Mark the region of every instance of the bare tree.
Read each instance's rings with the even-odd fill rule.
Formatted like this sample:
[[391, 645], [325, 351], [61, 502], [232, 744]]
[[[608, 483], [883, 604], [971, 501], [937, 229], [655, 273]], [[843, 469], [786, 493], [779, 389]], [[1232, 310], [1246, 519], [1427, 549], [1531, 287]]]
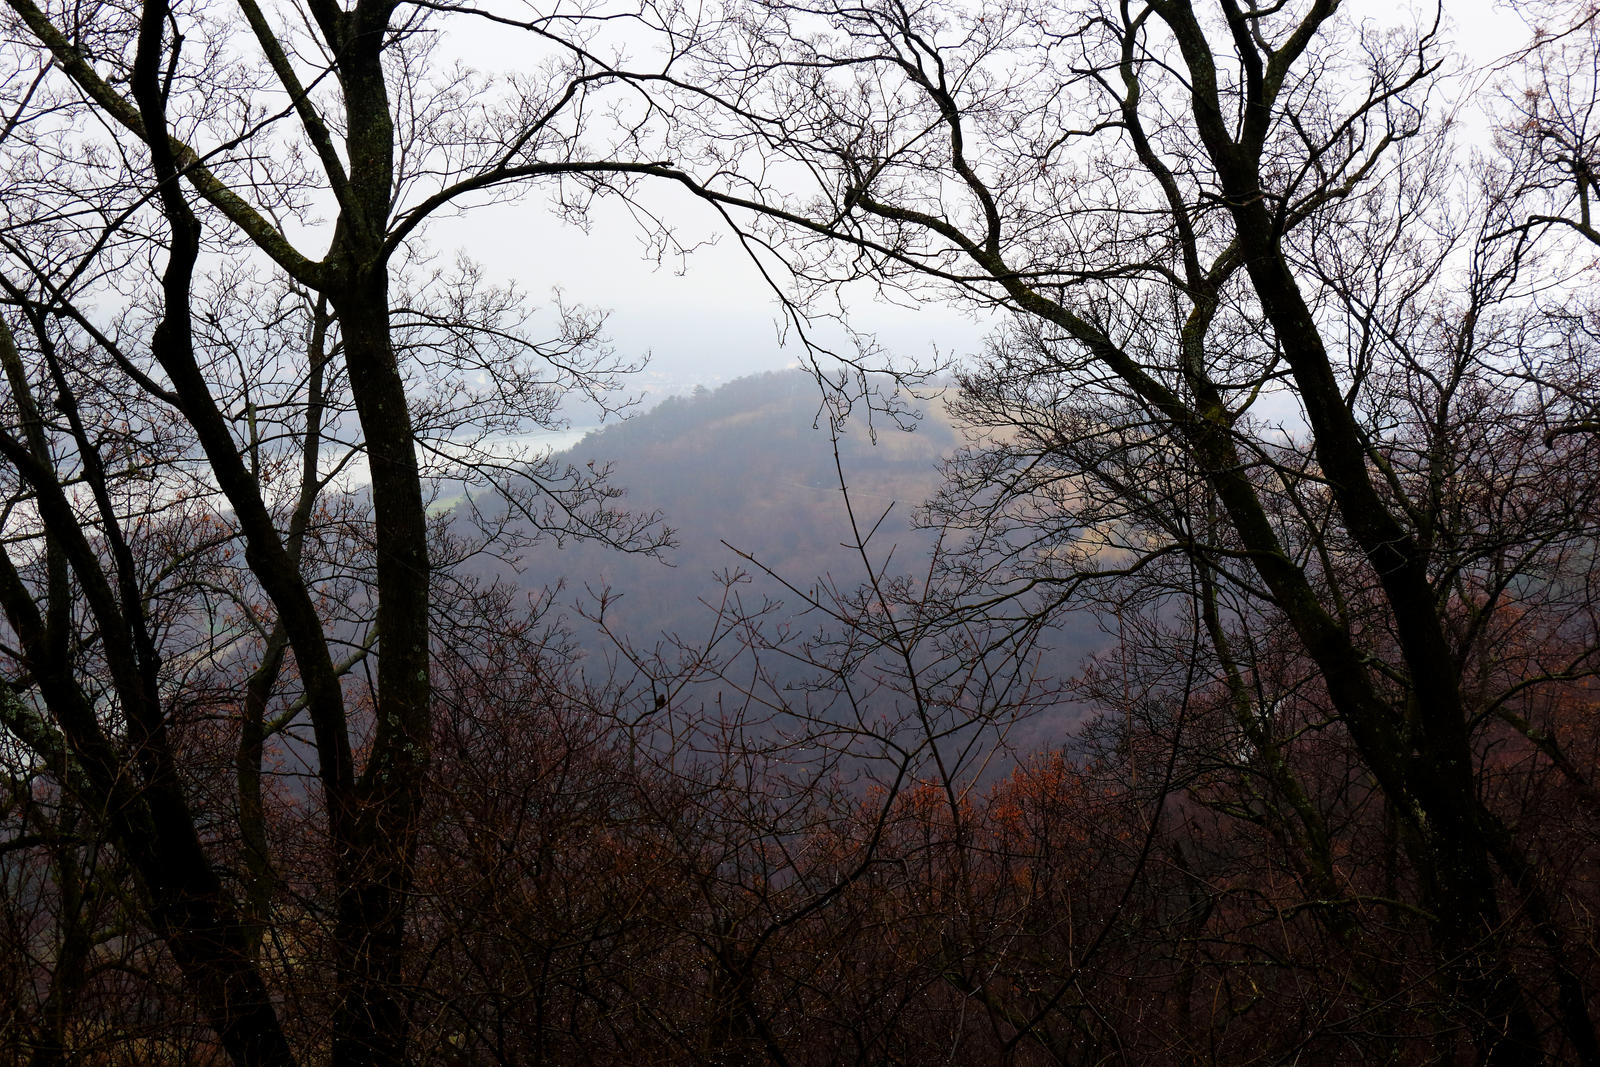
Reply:
[[[1470, 179], [1444, 165], [1447, 129], [1427, 100], [1445, 55], [1435, 20], [1383, 30], [1344, 18], [1337, 1], [1274, 5], [1159, 1], [1140, 4], [748, 4], [705, 50], [701, 76], [681, 86], [687, 107], [720, 108], [725, 119], [680, 157], [686, 171], [703, 161], [706, 195], [748, 221], [751, 239], [781, 258], [803, 289], [863, 276], [1012, 313], [988, 361], [963, 378], [968, 415], [1016, 441], [977, 458], [949, 514], [997, 537], [971, 557], [968, 573], [1009, 597], [1044, 593], [1018, 625], [1074, 592], [1144, 571], [1175, 552], [1199, 562], [1203, 602], [1211, 588], [1282, 620], [1396, 820], [1457, 1021], [1487, 1061], [1539, 1062], [1548, 1046], [1514, 958], [1512, 924], [1540, 911], [1522, 843], [1481, 795], [1484, 724], [1490, 709], [1467, 672], [1485, 625], [1531, 580], [1556, 600], [1584, 578], [1547, 569], [1590, 543], [1592, 488], [1581, 479], [1559, 503], [1531, 488], [1540, 479], [1593, 467], [1581, 456], [1543, 460], [1525, 444], [1549, 416], [1527, 371], [1551, 336], [1583, 346], [1566, 324], [1588, 312], [1530, 305], [1531, 266], [1482, 211], [1473, 217]], [[1546, 961], [1564, 1048], [1588, 1062], [1600, 1056], [1583, 986], [1554, 947]], [[1549, 538], [1473, 495], [1477, 478], [1528, 488], [1557, 524]], [[1253, 667], [1229, 647], [1224, 626], [1211, 627], [1220, 675], [1238, 681], [1237, 714], [1265, 716], [1249, 689]], [[1292, 815], [1312, 859], [1321, 833], [1312, 811]], [[1552, 192], [1580, 212], [1587, 192], [1569, 182]], [[1574, 670], [1588, 671], [1592, 633], [1580, 640]], [[1474, 626], [1456, 621], [1464, 597], [1479, 607]]]
[[[509, 194], [511, 184], [549, 175], [571, 182], [561, 195], [575, 213], [605, 178], [638, 169], [639, 130], [583, 120], [609, 79], [587, 53], [583, 15], [529, 23], [530, 39], [545, 41], [546, 75], [500, 86], [472, 73], [436, 71], [428, 10], [385, 2], [268, 11], [247, 0], [236, 11], [176, 5], [48, 7], [22, 0], [8, 9], [4, 143], [8, 176], [3, 352], [10, 397], [0, 442], [8, 499], [0, 595], [11, 629], [4, 726], [94, 818], [136, 872], [143, 907], [236, 1063], [295, 1060], [259, 951], [277, 885], [262, 810], [264, 750], [289, 745], [314, 770], [325, 835], [334, 980], [329, 1031], [334, 1062], [391, 1063], [405, 1060], [404, 928], [433, 736], [430, 667], [435, 558], [428, 521], [430, 475], [499, 484], [541, 524], [649, 549], [662, 535], [613, 507], [615, 493], [585, 472], [533, 469], [484, 436], [551, 422], [571, 389], [602, 397], [622, 365], [602, 346], [597, 315], [568, 308], [554, 340], [542, 342], [519, 293], [492, 287], [470, 263], [435, 271], [420, 257], [419, 229], [440, 210]], [[219, 712], [238, 731], [232, 769], [238, 830], [218, 837], [214, 766], [194, 764], [191, 730]], [[338, 496], [356, 466], [366, 468], [361, 494]], [[241, 847], [236, 888], [226, 840]], [[210, 703], [188, 700], [204, 674]]]
[[1502, 62], [1504, 107], [1498, 139], [1503, 160], [1500, 192], [1516, 215], [1511, 221], [1524, 230], [1561, 230], [1593, 245], [1600, 245], [1600, 221], [1594, 216], [1600, 196], [1600, 137], [1595, 130], [1593, 114], [1600, 71], [1595, 56], [1600, 40], [1600, 13], [1589, 3], [1568, 8], [1531, 5], [1523, 14], [1532, 24], [1533, 42]]

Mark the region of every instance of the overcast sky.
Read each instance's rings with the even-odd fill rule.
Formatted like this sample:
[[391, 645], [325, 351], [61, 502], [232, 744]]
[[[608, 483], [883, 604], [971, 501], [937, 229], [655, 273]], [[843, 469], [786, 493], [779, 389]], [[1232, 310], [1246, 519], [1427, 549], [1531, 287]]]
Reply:
[[[534, 194], [514, 204], [476, 210], [431, 232], [431, 243], [442, 251], [458, 247], [485, 263], [498, 278], [513, 278], [538, 299], [559, 286], [567, 300], [611, 309], [610, 331], [619, 350], [628, 355], [650, 354], [652, 365], [637, 387], [656, 395], [790, 365], [797, 359], [797, 350], [780, 345], [777, 323], [780, 314], [772, 294], [734, 242], [723, 237], [716, 245], [699, 249], [682, 264], [657, 265], [646, 258], [637, 226], [616, 205], [599, 210], [588, 233], [555, 220], [540, 197]], [[852, 321], [856, 328], [878, 332], [881, 341], [906, 357], [929, 358], [935, 349], [958, 356], [976, 351], [990, 327], [949, 306], [926, 306], [916, 311], [889, 306], [864, 289], [851, 296]], [[1488, 64], [1525, 35], [1526, 27], [1506, 4], [1485, 0], [1445, 0], [1458, 43], [1472, 65]], [[703, 240], [719, 231], [710, 211], [683, 191], [662, 189], [658, 203], [691, 240]], [[1343, 17], [1391, 19], [1408, 6], [1389, 0], [1357, 0]]]
[[[622, 354], [651, 353], [651, 370], [642, 377], [644, 386], [653, 391], [681, 391], [794, 364], [800, 353], [792, 338], [786, 348], [780, 336], [780, 309], [771, 289], [705, 206], [681, 189], [661, 187], [653, 199], [689, 240], [710, 241], [683, 260], [658, 264], [647, 258], [639, 228], [616, 203], [601, 205], [586, 232], [554, 219], [537, 195], [516, 203], [475, 210], [429, 235], [436, 246], [452, 240], [500, 277], [512, 278], [537, 298], [559, 286], [566, 300], [610, 309], [609, 331]], [[950, 306], [928, 305], [914, 311], [886, 303], [863, 284], [849, 294], [852, 327], [873, 332], [899, 355], [931, 363], [935, 353], [962, 355], [976, 350], [991, 327]]]

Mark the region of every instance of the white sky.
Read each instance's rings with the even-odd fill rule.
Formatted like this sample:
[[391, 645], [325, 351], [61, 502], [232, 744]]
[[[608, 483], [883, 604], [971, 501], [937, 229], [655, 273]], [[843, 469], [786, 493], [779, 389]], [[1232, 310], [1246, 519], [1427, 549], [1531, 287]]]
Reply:
[[[559, 286], [566, 300], [610, 309], [609, 331], [619, 353], [651, 353], [651, 370], [643, 377], [648, 389], [683, 389], [792, 365], [800, 355], [792, 338], [787, 349], [780, 343], [780, 309], [774, 295], [736, 242], [726, 235], [679, 261], [658, 264], [647, 258], [638, 227], [617, 204], [601, 205], [586, 232], [553, 219], [536, 195], [516, 203], [474, 210], [430, 235], [437, 246], [452, 238], [499, 276], [512, 278], [537, 298]], [[973, 352], [988, 330], [951, 306], [927, 306], [915, 311], [881, 302], [864, 286], [853, 292], [850, 321], [855, 329], [875, 332], [901, 355], [931, 361], [934, 349]], [[702, 240], [719, 234], [707, 208], [685, 192], [671, 188], [660, 197], [664, 212], [686, 234]]]
[[[693, 253], [684, 264], [657, 265], [644, 256], [639, 230], [618, 205], [601, 206], [586, 233], [556, 220], [536, 192], [513, 204], [473, 210], [462, 219], [435, 226], [429, 240], [441, 252], [461, 248], [501, 278], [513, 278], [538, 300], [558, 286], [568, 301], [611, 309], [610, 331], [618, 350], [629, 357], [649, 353], [652, 365], [635, 389], [657, 395], [793, 364], [798, 352], [779, 345], [779, 310], [773, 296], [736, 243], [727, 238]], [[903, 356], [930, 360], [935, 348], [946, 355], [962, 356], [978, 349], [990, 326], [952, 307], [929, 305], [915, 311], [883, 304], [864, 288], [851, 296], [852, 323], [857, 329], [877, 332], [882, 342]], [[1446, 0], [1446, 12], [1455, 24], [1454, 37], [1471, 67], [1482, 67], [1526, 36], [1526, 27], [1509, 5], [1488, 0]], [[661, 191], [660, 206], [691, 241], [702, 240], [718, 232], [712, 213], [682, 190]], [[1345, 17], [1391, 20], [1412, 6], [1392, 0], [1352, 0]], [[505, 52], [487, 41], [485, 52]]]

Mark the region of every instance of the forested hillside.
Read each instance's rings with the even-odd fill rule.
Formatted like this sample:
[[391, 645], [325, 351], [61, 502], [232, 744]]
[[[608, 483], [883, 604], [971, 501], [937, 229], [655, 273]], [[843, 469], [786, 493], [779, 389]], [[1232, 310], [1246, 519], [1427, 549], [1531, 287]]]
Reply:
[[[688, 635], [706, 625], [701, 600], [719, 601], [717, 573], [758, 571], [733, 550], [752, 555], [784, 577], [806, 588], [827, 574], [852, 584], [861, 578], [861, 559], [855, 553], [819, 388], [807, 373], [796, 371], [742, 379], [714, 390], [668, 398], [643, 414], [596, 432], [556, 459], [574, 465], [608, 464], [630, 510], [660, 513], [676, 544], [658, 558], [618, 553], [589, 541], [569, 540], [556, 552], [530, 553], [525, 577], [532, 583], [563, 583], [566, 601], [608, 588], [620, 595], [613, 607], [618, 625], [637, 640], [652, 641], [664, 632]], [[840, 461], [857, 511], [869, 525], [893, 507], [871, 548], [880, 561], [894, 552], [894, 566], [901, 571], [920, 568], [931, 536], [912, 528], [912, 517], [938, 489], [940, 460], [957, 446], [957, 437], [940, 404], [934, 402], [908, 433], [880, 415], [873, 435], [864, 418], [847, 421], [838, 439]], [[765, 580], [745, 592], [774, 593], [776, 586]]]
[[[838, 627], [806, 601], [819, 587], [852, 590], [870, 578], [852, 529], [851, 510], [862, 534], [872, 531], [865, 554], [872, 567], [892, 578], [928, 582], [937, 532], [915, 521], [943, 485], [943, 463], [968, 443], [946, 411], [947, 388], [922, 401], [906, 398], [894, 417], [861, 408], [832, 434], [820, 387], [811, 376], [799, 370], [761, 375], [667, 399], [632, 419], [609, 426], [552, 458], [557, 465], [605, 466], [627, 495], [619, 502], [635, 512], [658, 513], [673, 535], [674, 546], [658, 555], [621, 553], [591, 540], [565, 539], [555, 552], [542, 545], [500, 572], [531, 592], [548, 591], [553, 617], [561, 617], [588, 658], [587, 672], [601, 677], [618, 667], [623, 644], [641, 656], [660, 650], [668, 663], [700, 648], [739, 611], [765, 609], [759, 622], [767, 632], [803, 633]], [[1095, 618], [1084, 613], [1059, 618], [1038, 647], [1035, 671], [1064, 679], [1107, 640]], [[776, 701], [784, 689], [818, 681], [817, 666], [768, 657]], [[1065, 699], [1047, 723], [1029, 723], [1026, 736], [1045, 745], [1063, 743], [1072, 721], [1072, 704]], [[682, 695], [685, 700], [714, 700], [724, 681], [700, 679]], [[750, 664], [734, 668], [743, 636], [718, 648], [731, 674], [747, 675]]]

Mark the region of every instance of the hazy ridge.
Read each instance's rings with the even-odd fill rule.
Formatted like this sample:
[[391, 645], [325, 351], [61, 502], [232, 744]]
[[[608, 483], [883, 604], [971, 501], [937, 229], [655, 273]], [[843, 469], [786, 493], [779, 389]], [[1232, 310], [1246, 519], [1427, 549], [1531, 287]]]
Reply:
[[[867, 552], [874, 565], [893, 575], [925, 576], [934, 534], [913, 524], [914, 513], [941, 485], [940, 462], [964, 443], [939, 399], [919, 404], [912, 430], [898, 429], [891, 419], [851, 417], [839, 433], [837, 464], [816, 382], [800, 371], [764, 373], [664, 401], [649, 411], [591, 434], [556, 459], [576, 465], [611, 463], [614, 483], [627, 488], [626, 507], [639, 512], [660, 511], [677, 544], [659, 560], [573, 539], [558, 547], [542, 544], [527, 556], [517, 580], [529, 592], [547, 588], [597, 674], [605, 671], [618, 650], [591, 622], [600, 595], [610, 593], [605, 615], [610, 630], [639, 649], [703, 644], [712, 633], [724, 588], [721, 577], [737, 571], [746, 577], [734, 589], [747, 608], [769, 599], [781, 603], [768, 622], [810, 628], [816, 623], [796, 615], [804, 605], [790, 585], [807, 592], [819, 582], [852, 589], [867, 577], [855, 547], [839, 477], [842, 469], [857, 520], [864, 530], [877, 524]], [[1056, 677], [1066, 675], [1105, 638], [1086, 614], [1058, 629], [1042, 669]], [[1036, 730], [1042, 745], [1059, 738], [1061, 722]], [[734, 552], [734, 548], [758, 560], [771, 576]]]

